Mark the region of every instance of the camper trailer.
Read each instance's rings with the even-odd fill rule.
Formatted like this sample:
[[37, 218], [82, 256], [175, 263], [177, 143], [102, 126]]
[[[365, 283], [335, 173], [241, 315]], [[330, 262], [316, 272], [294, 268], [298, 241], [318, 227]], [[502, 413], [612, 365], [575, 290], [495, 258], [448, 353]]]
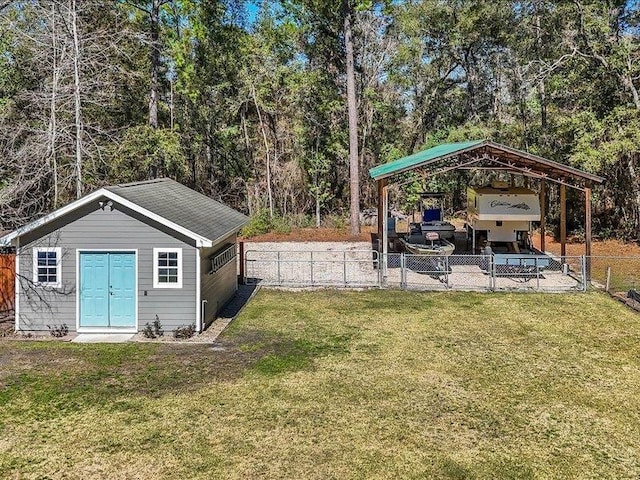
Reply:
[[468, 187], [467, 192], [467, 225], [468, 233], [472, 240], [473, 251], [480, 247], [488, 246], [495, 250], [499, 249], [509, 253], [523, 253], [530, 248], [529, 232], [531, 231], [531, 222], [540, 221], [541, 213], [539, 197], [534, 191], [525, 188], [513, 187], [501, 182], [494, 182], [490, 187]]

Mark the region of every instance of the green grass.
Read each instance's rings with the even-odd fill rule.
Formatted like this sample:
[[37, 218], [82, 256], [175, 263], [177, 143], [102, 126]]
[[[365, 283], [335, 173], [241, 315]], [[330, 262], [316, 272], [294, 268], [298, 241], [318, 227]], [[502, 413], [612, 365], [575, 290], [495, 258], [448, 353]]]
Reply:
[[120, 345], [80, 345], [50, 342], [0, 342], [0, 478], [452, 478], [639, 478], [640, 466], [640, 316], [608, 297], [599, 293], [563, 295], [442, 293], [427, 294], [393, 291], [293, 293], [262, 290], [225, 333], [217, 349], [210, 346], [150, 344]]

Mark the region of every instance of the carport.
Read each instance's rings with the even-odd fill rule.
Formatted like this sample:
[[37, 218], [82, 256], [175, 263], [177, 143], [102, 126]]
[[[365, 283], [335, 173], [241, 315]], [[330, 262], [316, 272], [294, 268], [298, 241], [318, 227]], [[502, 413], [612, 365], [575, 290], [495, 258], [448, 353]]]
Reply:
[[566, 256], [567, 222], [566, 188], [569, 187], [584, 193], [585, 211], [585, 255], [587, 259], [586, 276], [590, 278], [590, 262], [592, 239], [592, 184], [601, 184], [605, 179], [596, 175], [510, 147], [487, 140], [474, 140], [463, 142], [442, 144], [431, 148], [370, 169], [370, 176], [377, 182], [378, 202], [378, 248], [385, 264], [385, 272], [388, 249], [388, 233], [385, 220], [388, 214], [389, 187], [393, 185], [400, 187], [419, 178], [427, 179], [453, 170], [486, 170], [523, 176], [527, 185], [530, 179], [537, 181], [541, 204], [541, 250], [545, 252], [546, 214], [545, 208], [548, 183], [558, 184], [559, 188], [560, 232], [561, 256]]

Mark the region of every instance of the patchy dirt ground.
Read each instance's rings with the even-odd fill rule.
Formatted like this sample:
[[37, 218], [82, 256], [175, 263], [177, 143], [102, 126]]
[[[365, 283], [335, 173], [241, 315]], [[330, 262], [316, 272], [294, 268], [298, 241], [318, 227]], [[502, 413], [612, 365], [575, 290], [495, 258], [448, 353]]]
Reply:
[[[620, 256], [640, 256], [640, 245], [633, 243], [626, 243], [622, 241], [614, 239], [600, 241], [594, 241], [592, 244], [592, 256], [609, 256], [613, 255]], [[580, 256], [585, 254], [585, 246], [583, 242], [572, 242], [566, 244], [567, 256]], [[546, 250], [558, 254], [560, 253], [560, 242], [556, 241], [552, 236], [545, 235]], [[537, 231], [532, 237], [535, 247], [540, 248], [540, 235]]]
[[271, 354], [287, 355], [294, 347], [288, 339], [279, 338], [258, 330], [247, 330], [238, 335], [221, 338], [214, 344], [195, 345], [163, 343], [97, 344], [80, 346], [66, 342], [44, 342], [2, 341], [0, 349], [0, 391], [4, 388], [36, 388], [47, 379], [55, 384], [55, 389], [65, 392], [80, 390], [92, 382], [97, 395], [112, 396], [126, 392], [156, 397], [175, 392], [192, 391], [214, 381], [232, 380], [240, 377], [257, 362]]

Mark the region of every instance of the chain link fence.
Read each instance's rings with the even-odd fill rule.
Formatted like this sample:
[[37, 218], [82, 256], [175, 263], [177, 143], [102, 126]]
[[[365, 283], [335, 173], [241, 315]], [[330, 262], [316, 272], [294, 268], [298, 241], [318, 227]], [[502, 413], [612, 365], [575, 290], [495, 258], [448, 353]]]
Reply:
[[[276, 251], [248, 250], [244, 256], [244, 279], [246, 283], [297, 288], [312, 287], [374, 288], [397, 288], [410, 290], [441, 291], [447, 290], [470, 291], [526, 291], [549, 292], [584, 291], [591, 285], [615, 293], [626, 292], [640, 288], [640, 257], [560, 257], [545, 255], [530, 255], [508, 254], [432, 256], [403, 253], [388, 253], [385, 260], [374, 250], [346, 250], [285, 250]], [[591, 282], [586, 281], [587, 268], [591, 269]]]
[[465, 290], [470, 291], [491, 289], [492, 283], [487, 267], [490, 263], [491, 256], [479, 255], [465, 255], [435, 256], [399, 253], [401, 254], [390, 254], [387, 268], [386, 285], [411, 290]]
[[586, 290], [585, 275], [585, 264], [584, 257], [566, 257], [562, 258], [545, 255], [493, 255], [493, 290], [501, 291], [508, 290], [527, 290], [545, 292], [582, 291]]
[[596, 287], [604, 289], [613, 294], [626, 293], [631, 290], [636, 290], [640, 289], [640, 257], [604, 256], [586, 258], [586, 260], [591, 269], [591, 283]]

